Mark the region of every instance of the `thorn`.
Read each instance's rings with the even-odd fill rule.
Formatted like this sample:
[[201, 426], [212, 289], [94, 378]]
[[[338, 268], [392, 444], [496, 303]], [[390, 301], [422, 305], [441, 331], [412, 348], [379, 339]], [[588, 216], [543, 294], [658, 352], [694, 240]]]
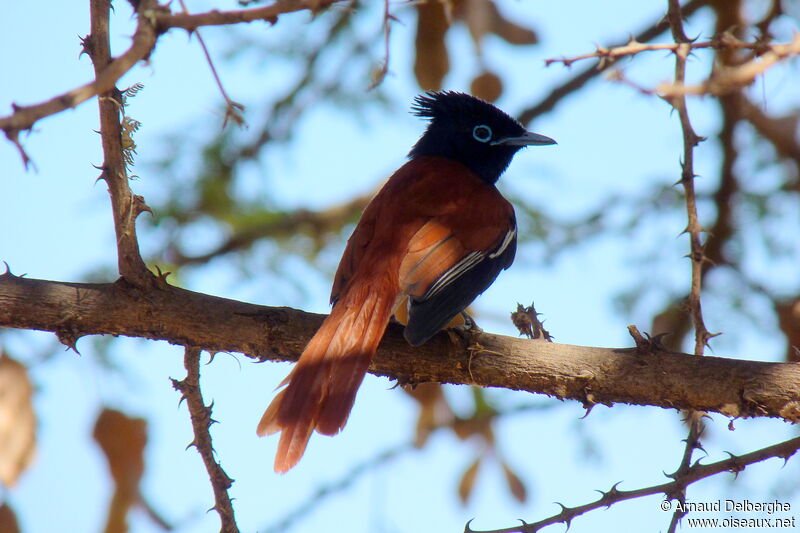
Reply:
[[79, 332], [74, 329], [70, 330], [65, 329], [55, 330], [56, 337], [62, 344], [66, 346], [66, 350], [73, 350], [76, 354], [81, 355], [76, 345], [78, 340], [83, 336]]
[[[602, 495], [599, 501], [602, 501], [607, 499], [611, 499], [621, 492], [617, 490], [617, 486], [623, 481], [617, 481], [606, 493], [598, 489], [594, 489]], [[615, 502], [611, 501], [605, 504], [606, 508], [611, 508], [609, 507]]]
[[156, 273], [156, 282], [159, 287], [165, 290], [168, 286], [167, 277], [173, 273], [169, 271], [165, 272], [162, 272], [159, 265], [155, 265]]
[[781, 457], [784, 459], [784, 463], [782, 466], [782, 468], [784, 468], [788, 462], [791, 457], [793, 456], [796, 451], [796, 450], [788, 453], [784, 456]]
[[465, 524], [464, 533], [474, 533], [474, 530], [471, 529], [470, 525], [475, 518], [472, 518]]

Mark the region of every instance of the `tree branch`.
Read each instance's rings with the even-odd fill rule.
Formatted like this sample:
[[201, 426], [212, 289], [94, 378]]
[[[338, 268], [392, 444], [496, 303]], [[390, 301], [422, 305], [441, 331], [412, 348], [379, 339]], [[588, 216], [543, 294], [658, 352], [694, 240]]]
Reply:
[[140, 15], [138, 25], [133, 37], [132, 45], [127, 51], [106, 65], [93, 81], [75, 89], [59, 95], [39, 104], [24, 106], [13, 105], [14, 112], [10, 115], [5, 117], [0, 117], [0, 128], [8, 135], [15, 135], [19, 132], [30, 129], [38, 120], [76, 106], [93, 97], [111, 90], [119, 79], [141, 60], [147, 58], [154, 48], [157, 37], [155, 30], [148, 18], [141, 16], [142, 12], [148, 9], [155, 8], [158, 3], [154, 0], [142, 0], [138, 11]]
[[772, 66], [789, 57], [800, 55], [800, 32], [789, 43], [770, 45], [768, 52], [759, 57], [739, 66], [731, 67], [725, 67], [716, 72], [711, 78], [697, 85], [689, 86], [682, 83], [668, 84], [663, 84], [656, 88], [655, 92], [663, 97], [670, 97], [688, 95], [724, 95], [745, 87], [753, 83], [758, 76], [762, 75]]
[[[681, 163], [682, 171], [679, 183], [683, 184], [687, 214], [687, 226], [685, 232], [689, 234], [691, 267], [690, 293], [688, 299], [688, 305], [695, 331], [695, 340], [694, 355], [702, 356], [708, 341], [712, 336], [706, 328], [702, 312], [701, 300], [704, 263], [707, 259], [700, 234], [703, 230], [699, 221], [694, 183], [694, 148], [704, 139], [696, 134], [693, 128], [684, 96], [675, 96], [670, 101], [672, 107], [678, 112], [683, 136], [683, 159]], [[691, 41], [687, 38], [683, 25], [683, 17], [679, 0], [668, 0], [667, 18], [676, 47], [674, 51], [675, 59], [675, 83], [684, 84], [686, 69], [686, 61], [691, 51]], [[701, 448], [700, 437], [703, 429], [702, 418], [705, 414], [699, 410], [691, 410], [686, 413], [686, 418], [689, 428], [681, 461], [674, 475], [676, 480], [690, 472], [694, 450]], [[679, 505], [673, 512], [667, 533], [674, 533], [680, 521], [686, 513]], [[672, 494], [668, 494], [683, 504], [686, 500], [686, 485], [681, 485], [674, 488]]]
[[[672, 481], [658, 485], [632, 490], [617, 490], [618, 483], [605, 492], [601, 491], [602, 496], [594, 502], [574, 507], [567, 507], [561, 504], [562, 512], [535, 523], [523, 523], [519, 526], [481, 532], [471, 529], [468, 522], [465, 528], [465, 533], [534, 533], [551, 524], [563, 523], [569, 526], [574, 518], [587, 512], [610, 506], [623, 501], [658, 494], [664, 494], [668, 501], [674, 499], [675, 492], [684, 491], [686, 487], [696, 482], [727, 471], [737, 474], [748, 466], [775, 457], [783, 458], [785, 462], [800, 449], [800, 436], [759, 450], [739, 456], [732, 455], [727, 459], [704, 465], [696, 462], [684, 473], [679, 476], [673, 475]], [[661, 508], [668, 510], [670, 506]]]
[[211, 407], [205, 405], [200, 387], [200, 361], [201, 349], [185, 346], [184, 363], [188, 375], [182, 380], [172, 380], [173, 387], [182, 394], [182, 399], [186, 399], [194, 434], [194, 439], [190, 445], [196, 448], [202, 459], [209, 475], [215, 498], [215, 508], [221, 520], [221, 533], [239, 533], [236, 522], [233, 507], [228, 491], [232, 485], [234, 480], [229, 477], [214, 457], [214, 451], [209, 428], [215, 422], [211, 417]]
[[213, 11], [197, 15], [173, 14], [164, 6], [159, 5], [157, 0], [140, 0], [137, 10], [138, 20], [131, 47], [124, 53], [112, 61], [97, 75], [95, 80], [77, 88], [37, 104], [25, 106], [12, 105], [13, 114], [0, 118], [0, 126], [9, 140], [16, 145], [25, 162], [28, 158], [18, 141], [19, 132], [30, 129], [38, 120], [76, 106], [93, 97], [111, 90], [119, 79], [141, 60], [148, 58], [154, 49], [159, 36], [170, 29], [175, 28], [194, 29], [200, 26], [227, 24], [257, 20], [268, 20], [274, 23], [279, 15], [308, 9], [315, 12], [341, 0], [280, 0], [268, 6], [250, 9], [225, 12]]
[[[695, 355], [702, 355], [707, 342], [712, 336], [706, 328], [702, 314], [701, 301], [702, 271], [703, 263], [707, 259], [704, 253], [704, 246], [700, 235], [704, 230], [699, 222], [694, 184], [694, 148], [705, 139], [695, 133], [690, 120], [685, 97], [681, 95], [669, 100], [673, 108], [678, 112], [683, 136], [683, 159], [681, 163], [682, 170], [680, 182], [684, 187], [688, 221], [685, 231], [690, 236], [691, 288], [688, 304], [695, 328]], [[675, 42], [679, 45], [675, 52], [675, 85], [684, 83], [687, 57], [691, 51], [689, 40], [684, 33], [680, 4], [678, 0], [668, 0], [669, 7], [667, 17]]]
[[[113, 83], [108, 89], [101, 93], [98, 101], [100, 117], [100, 129], [104, 158], [101, 176], [107, 183], [111, 200], [117, 246], [118, 268], [120, 275], [136, 286], [152, 286], [155, 282], [155, 278], [147, 268], [140, 254], [135, 222], [139, 214], [149, 210], [141, 196], [134, 195], [129, 186], [127, 171], [123, 155], [122, 132], [120, 117], [123, 104], [121, 93]], [[112, 64], [109, 33], [109, 14], [111, 5], [109, 0], [90, 0], [91, 33], [84, 41], [84, 50], [91, 58], [97, 79], [100, 79]]]
[[172, 264], [182, 266], [207, 262], [216, 257], [250, 248], [258, 240], [264, 238], [278, 240], [297, 235], [308, 235], [319, 240], [326, 236], [332, 236], [338, 233], [345, 224], [355, 221], [374, 195], [374, 191], [342, 203], [319, 210], [296, 209], [279, 215], [271, 220], [238, 229], [212, 250], [198, 255], [186, 255], [177, 243], [173, 243], [166, 253], [167, 260]]
[[[528, 124], [537, 117], [553, 109], [563, 98], [580, 89], [588, 82], [603, 72], [609, 67], [609, 63], [590, 66], [551, 91], [547, 96], [538, 103], [523, 110], [517, 117], [522, 124]], [[663, 16], [659, 15], [658, 19], [649, 26], [633, 36], [632, 40], [638, 42], [648, 42], [669, 29], [669, 24]], [[683, 15], [687, 17], [708, 4], [709, 0], [690, 0], [683, 7]], [[624, 45], [613, 45], [608, 48]]]
[[279, 0], [268, 6], [247, 9], [226, 11], [212, 10], [208, 12], [196, 14], [180, 13], [156, 13], [153, 18], [160, 30], [165, 31], [172, 28], [180, 28], [192, 31], [203, 26], [215, 26], [258, 21], [265, 21], [275, 25], [279, 15], [308, 9], [317, 14], [332, 4], [343, 0]]
[[[572, 346], [480, 333], [465, 339], [441, 333], [420, 348], [412, 348], [403, 340], [401, 326], [391, 324], [369, 371], [405, 383], [436, 382], [509, 388], [580, 401], [585, 405], [622, 403], [717, 412], [733, 417], [773, 416], [793, 422], [800, 421], [800, 364], [764, 362], [697, 356], [669, 352], [641, 353], [631, 347], [618, 349]], [[72, 347], [83, 335], [108, 334], [163, 340], [175, 344], [196, 346], [210, 352], [239, 352], [258, 360], [295, 361], [325, 317], [288, 308], [265, 307], [197, 293], [166, 285], [147, 291], [135, 288], [123, 280], [108, 284], [66, 283], [17, 277], [8, 272], [0, 276], [0, 327], [54, 331], [62, 342]]]
[[[592, 58], [601, 59], [599, 66], [606, 67], [608, 62], [612, 62], [622, 57], [631, 56], [650, 51], [669, 51], [676, 52], [680, 47], [682, 43], [642, 43], [633, 38], [625, 45], [607, 48], [598, 45], [595, 51], [575, 56], [545, 59], [545, 67], [557, 63], [561, 63], [569, 68], [574, 62]], [[746, 49], [755, 50], [770, 49], [773, 45], [766, 44], [762, 41], [749, 42], [738, 39], [729, 33], [723, 33], [708, 41], [700, 42], [689, 42], [691, 50], [710, 48], [719, 49]]]

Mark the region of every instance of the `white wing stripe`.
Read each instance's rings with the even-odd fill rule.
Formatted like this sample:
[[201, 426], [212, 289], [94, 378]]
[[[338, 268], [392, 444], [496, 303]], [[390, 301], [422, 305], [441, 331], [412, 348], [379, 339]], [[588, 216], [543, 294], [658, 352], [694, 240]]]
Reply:
[[512, 228], [506, 235], [499, 248], [493, 253], [489, 255], [489, 259], [493, 259], [502, 254], [514, 239], [516, 235], [516, 227], [512, 227]]
[[[486, 252], [478, 251], [473, 251], [467, 255], [442, 275], [430, 286], [423, 299], [428, 299], [434, 296], [438, 293], [452, 281], [464, 273], [483, 260], [486, 256]], [[489, 259], [494, 259], [503, 253], [513, 241], [516, 235], [516, 227], [512, 227], [506, 234], [498, 249], [494, 252], [488, 255]]]
[[482, 260], [485, 255], [484, 252], [475, 251], [467, 255], [441, 276], [436, 281], [428, 290], [422, 299], [427, 299], [433, 296], [439, 292], [454, 279], [471, 268]]

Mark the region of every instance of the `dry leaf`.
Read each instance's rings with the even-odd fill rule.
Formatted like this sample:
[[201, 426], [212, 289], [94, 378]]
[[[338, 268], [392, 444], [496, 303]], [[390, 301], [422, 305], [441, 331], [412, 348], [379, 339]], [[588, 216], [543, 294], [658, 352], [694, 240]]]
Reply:
[[436, 1], [419, 2], [416, 7], [418, 16], [417, 29], [415, 41], [415, 54], [414, 73], [421, 88], [425, 90], [440, 90], [444, 78], [449, 70], [449, 59], [445, 41], [445, 35], [449, 26], [449, 23], [444, 3]]
[[686, 309], [680, 303], [672, 303], [663, 311], [654, 317], [651, 327], [651, 337], [658, 337], [659, 335], [668, 334], [662, 341], [662, 345], [668, 350], [673, 351], [680, 351], [681, 345], [691, 326], [691, 320]]
[[538, 35], [534, 30], [521, 26], [505, 18], [499, 11], [494, 2], [488, 2], [491, 6], [491, 14], [492, 18], [491, 31], [510, 44], [515, 45], [529, 45], [538, 43]]
[[477, 476], [478, 470], [483, 456], [478, 456], [474, 462], [468, 467], [462, 476], [459, 484], [458, 491], [459, 498], [462, 504], [466, 504], [472, 492]]
[[104, 409], [99, 415], [95, 425], [93, 436], [106, 456], [110, 472], [115, 484], [115, 490], [109, 510], [105, 533], [123, 533], [127, 531], [127, 516], [129, 509], [140, 501], [139, 486], [144, 470], [144, 450], [147, 440], [146, 421], [139, 418], [132, 418], [116, 410]]
[[505, 461], [501, 461], [501, 465], [510, 491], [516, 500], [521, 503], [525, 503], [527, 496], [527, 490], [522, 480]]
[[413, 387], [404, 387], [404, 391], [417, 401], [420, 405], [420, 410], [417, 422], [414, 444], [418, 449], [425, 445], [432, 431], [436, 428], [453, 423], [454, 415], [443, 393], [441, 385], [437, 383], [423, 383]]
[[30, 463], [34, 455], [36, 443], [36, 420], [32, 402], [33, 389], [24, 365], [0, 352], [0, 482], [7, 487], [12, 487]]
[[20, 533], [19, 525], [14, 512], [8, 505], [7, 503], [3, 503], [0, 507], [0, 533]]
[[471, 84], [471, 93], [476, 96], [489, 102], [495, 102], [502, 95], [503, 87], [502, 80], [495, 74], [489, 71], [485, 71], [474, 78]]
[[800, 297], [793, 300], [776, 303], [776, 310], [780, 328], [787, 338], [787, 350], [786, 361], [800, 361]]
[[480, 53], [481, 39], [491, 32], [512, 45], [529, 45], [538, 43], [538, 36], [535, 31], [520, 25], [506, 18], [501, 14], [493, 0], [466, 0], [458, 4], [459, 8], [456, 12], [456, 17], [464, 20], [468, 27], [472, 38]]

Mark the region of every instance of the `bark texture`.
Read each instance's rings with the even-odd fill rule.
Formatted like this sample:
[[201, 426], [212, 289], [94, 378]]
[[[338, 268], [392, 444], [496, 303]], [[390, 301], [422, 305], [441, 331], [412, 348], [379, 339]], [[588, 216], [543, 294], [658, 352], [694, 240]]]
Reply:
[[[603, 348], [567, 345], [481, 333], [469, 334], [441, 333], [419, 348], [411, 348], [402, 337], [402, 326], [391, 324], [369, 372], [405, 383], [436, 382], [497, 387], [525, 391], [581, 401], [585, 405], [623, 403], [716, 412], [733, 417], [773, 416], [792, 422], [800, 421], [800, 364], [767, 362], [692, 355], [656, 350], [645, 351], [635, 348]], [[240, 352], [256, 360], [295, 361], [325, 317], [285, 307], [266, 307], [189, 291], [168, 285], [162, 278], [153, 290], [138, 289], [121, 279], [109, 284], [66, 283], [17, 277], [8, 272], [0, 276], [0, 327], [53, 331], [65, 345], [74, 347], [79, 337], [96, 334], [122, 335], [166, 341], [178, 345], [196, 346], [211, 352]]]

